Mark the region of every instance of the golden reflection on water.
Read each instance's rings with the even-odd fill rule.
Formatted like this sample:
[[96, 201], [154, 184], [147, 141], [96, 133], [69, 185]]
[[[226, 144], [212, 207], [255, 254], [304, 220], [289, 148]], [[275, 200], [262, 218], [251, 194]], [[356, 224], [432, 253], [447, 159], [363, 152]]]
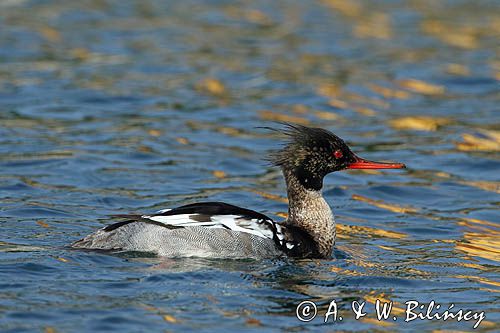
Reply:
[[455, 246], [456, 250], [463, 252], [471, 256], [476, 256], [495, 261], [500, 261], [500, 225], [487, 221], [475, 219], [464, 219], [457, 224], [466, 227], [469, 231], [464, 232], [462, 240], [456, 242]]
[[479, 133], [475, 134], [464, 133], [462, 136], [463, 142], [456, 143], [457, 149], [463, 151], [483, 151], [500, 152], [500, 131], [482, 129]]
[[390, 120], [389, 123], [393, 128], [400, 130], [413, 130], [432, 131], [436, 131], [441, 126], [450, 124], [452, 122], [450, 119], [442, 117], [418, 116], [409, 116], [407, 117], [403, 117]]
[[397, 213], [417, 213], [418, 209], [411, 207], [399, 205], [397, 204], [387, 203], [381, 200], [375, 200], [361, 195], [353, 194], [351, 199], [364, 202], [377, 207]]

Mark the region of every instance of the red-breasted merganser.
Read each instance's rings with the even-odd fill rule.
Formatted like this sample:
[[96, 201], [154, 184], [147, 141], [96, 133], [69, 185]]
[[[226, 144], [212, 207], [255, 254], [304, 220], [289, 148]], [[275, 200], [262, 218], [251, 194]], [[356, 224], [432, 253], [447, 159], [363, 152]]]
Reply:
[[206, 202], [190, 204], [171, 209], [165, 209], [150, 215], [126, 215], [126, 220], [105, 227], [72, 244], [72, 248], [118, 251], [136, 251], [153, 253], [159, 256], [174, 257], [247, 258], [264, 258], [285, 256], [304, 258], [327, 258], [331, 256], [336, 236], [334, 215], [322, 195], [323, 177], [332, 172], [347, 169], [394, 169], [405, 168], [405, 164], [374, 162], [363, 159], [354, 154], [341, 138], [324, 129], [292, 124], [285, 124], [285, 129], [278, 130], [288, 136], [289, 140], [282, 149], [271, 154], [269, 160], [276, 166], [280, 167], [286, 181], [289, 205], [287, 219], [281, 223], [277, 223], [265, 215], [255, 211], [220, 202]]

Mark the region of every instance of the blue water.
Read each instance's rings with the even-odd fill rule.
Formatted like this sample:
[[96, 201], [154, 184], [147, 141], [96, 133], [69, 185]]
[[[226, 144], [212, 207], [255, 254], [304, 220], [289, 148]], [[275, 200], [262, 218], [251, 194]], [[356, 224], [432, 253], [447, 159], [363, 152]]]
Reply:
[[[76, 2], [12, 0], [0, 3], [0, 332], [166, 331], [387, 331], [472, 331], [475, 321], [405, 320], [406, 301], [430, 302], [485, 314], [477, 331], [500, 330], [499, 278], [500, 244], [500, 168], [498, 26], [500, 8], [498, 2], [298, 1], [208, 1], [90, 1]], [[352, 171], [332, 174], [325, 181], [324, 195], [335, 212], [339, 224], [337, 245], [332, 260], [223, 260], [151, 258], [137, 253], [116, 255], [69, 250], [64, 246], [113, 221], [108, 215], [151, 211], [204, 200], [224, 201], [263, 212], [279, 220], [287, 208], [282, 176], [262, 159], [269, 150], [279, 147], [279, 137], [256, 127], [272, 125], [278, 119], [327, 128], [347, 140], [355, 152], [366, 158], [406, 162], [408, 170], [372, 172]], [[318, 316], [308, 323], [297, 320], [295, 307], [305, 299], [317, 303]], [[374, 308], [375, 300], [392, 301], [397, 320], [377, 321]], [[334, 299], [343, 320], [323, 322], [328, 306]], [[356, 320], [351, 307], [352, 301], [365, 302], [366, 317]]]

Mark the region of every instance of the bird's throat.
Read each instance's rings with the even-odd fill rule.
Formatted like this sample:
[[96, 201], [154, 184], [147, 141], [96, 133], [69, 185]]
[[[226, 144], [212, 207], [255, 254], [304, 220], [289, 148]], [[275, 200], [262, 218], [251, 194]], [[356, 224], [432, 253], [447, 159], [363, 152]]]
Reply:
[[330, 257], [335, 240], [335, 223], [332, 211], [328, 204], [322, 195], [321, 186], [319, 190], [310, 189], [303, 185], [294, 173], [284, 171], [287, 187], [287, 192], [289, 204], [288, 211], [288, 218], [286, 223], [299, 228], [308, 233], [316, 243], [318, 250], [323, 257]]

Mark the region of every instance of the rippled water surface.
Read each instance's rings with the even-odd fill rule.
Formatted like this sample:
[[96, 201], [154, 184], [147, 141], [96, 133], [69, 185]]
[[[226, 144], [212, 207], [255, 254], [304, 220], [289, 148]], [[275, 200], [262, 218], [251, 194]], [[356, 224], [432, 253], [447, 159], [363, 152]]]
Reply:
[[[471, 331], [475, 321], [404, 320], [407, 300], [436, 301], [444, 310], [451, 306], [486, 313], [478, 331], [499, 331], [500, 190], [499, 41], [500, 6], [497, 1], [156, 1], [56, 1], [6, 0], [0, 2], [0, 326], [2, 332], [159, 331], [245, 331], [404, 330], [448, 330]], [[268, 150], [279, 146], [279, 136], [256, 127], [273, 125], [272, 121], [286, 121], [324, 127], [346, 139], [357, 153], [367, 158], [405, 162], [408, 170], [338, 172], [327, 177], [324, 192], [338, 219], [338, 238], [333, 260], [290, 260], [236, 261], [148, 258], [137, 254], [113, 255], [68, 250], [63, 246], [109, 223], [111, 214], [147, 212], [202, 200], [231, 202], [282, 219], [287, 209], [284, 183], [279, 172], [262, 161]], [[311, 322], [300, 322], [295, 316], [296, 305], [305, 300], [315, 301], [319, 316]], [[375, 300], [392, 301], [397, 320], [377, 321], [374, 311]], [[330, 301], [336, 300], [343, 321], [322, 323]], [[356, 321], [350, 307], [352, 301], [365, 302], [366, 316]]]

